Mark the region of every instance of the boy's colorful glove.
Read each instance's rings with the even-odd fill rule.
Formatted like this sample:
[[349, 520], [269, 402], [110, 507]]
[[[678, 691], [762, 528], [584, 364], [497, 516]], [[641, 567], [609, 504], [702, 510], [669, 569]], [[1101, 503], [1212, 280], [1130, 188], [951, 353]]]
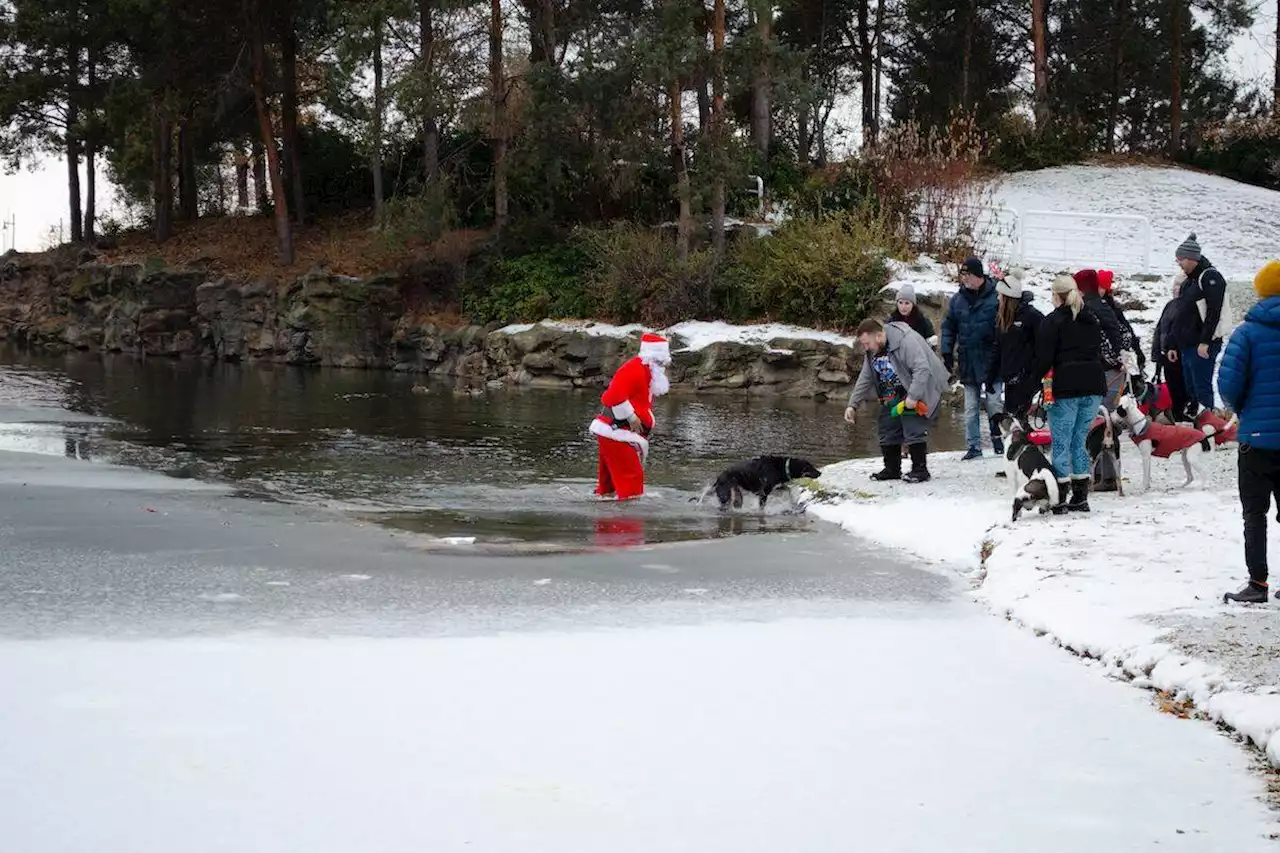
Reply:
[[916, 403], [914, 409], [907, 409], [905, 400], [890, 405], [890, 411], [891, 417], [900, 417], [905, 413], [909, 414], [913, 413], [919, 416], [927, 416], [928, 410], [926, 405], [921, 401]]

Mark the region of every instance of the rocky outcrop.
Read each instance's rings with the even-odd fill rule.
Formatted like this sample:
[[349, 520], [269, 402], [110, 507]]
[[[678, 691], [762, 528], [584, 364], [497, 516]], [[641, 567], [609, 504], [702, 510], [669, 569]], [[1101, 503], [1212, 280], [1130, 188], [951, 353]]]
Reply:
[[[86, 257], [58, 258], [12, 254], [0, 257], [0, 338], [30, 348], [122, 353], [143, 357], [187, 357], [394, 370], [452, 378], [469, 385], [502, 382], [521, 386], [567, 388], [600, 386], [636, 348], [636, 341], [540, 324], [517, 332], [478, 326], [446, 327], [410, 312], [396, 276], [354, 279], [316, 271], [291, 282], [261, 281], [237, 282], [198, 270], [169, 270], [140, 266], [106, 266]], [[852, 347], [820, 340], [779, 338], [760, 346], [724, 340], [692, 351], [676, 336], [671, 377], [675, 384], [696, 389], [823, 399], [845, 395], [859, 367]]]

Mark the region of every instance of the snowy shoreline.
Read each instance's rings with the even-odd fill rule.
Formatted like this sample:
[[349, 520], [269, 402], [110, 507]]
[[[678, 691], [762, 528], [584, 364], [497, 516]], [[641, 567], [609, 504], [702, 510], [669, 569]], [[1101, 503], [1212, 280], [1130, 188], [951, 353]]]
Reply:
[[[973, 584], [972, 597], [989, 610], [1082, 657], [1097, 661], [1109, 676], [1166, 694], [1173, 703], [1193, 706], [1196, 714], [1231, 729], [1264, 752], [1273, 766], [1280, 767], [1280, 682], [1254, 682], [1249, 676], [1258, 655], [1273, 655], [1276, 645], [1257, 647], [1248, 632], [1237, 640], [1229, 627], [1273, 616], [1277, 603], [1249, 608], [1223, 606], [1221, 596], [1245, 581], [1239, 507], [1235, 491], [1235, 447], [1227, 444], [1206, 459], [1207, 487], [1198, 491], [1181, 491], [1181, 465], [1155, 464], [1151, 494], [1143, 494], [1136, 482], [1137, 454], [1129, 444], [1121, 450], [1126, 474], [1126, 497], [1111, 493], [1092, 496], [1093, 513], [1058, 517], [1031, 515], [1010, 523], [1011, 503], [1008, 481], [995, 476], [1002, 462], [989, 453], [982, 460], [962, 463], [957, 452], [932, 455], [933, 481], [920, 485], [870, 481], [879, 460], [854, 460], [827, 466], [809, 512], [940, 571], [965, 577]], [[1280, 548], [1280, 534], [1270, 528], [1271, 554]], [[1208, 641], [1193, 642], [1191, 634], [1208, 636]]]

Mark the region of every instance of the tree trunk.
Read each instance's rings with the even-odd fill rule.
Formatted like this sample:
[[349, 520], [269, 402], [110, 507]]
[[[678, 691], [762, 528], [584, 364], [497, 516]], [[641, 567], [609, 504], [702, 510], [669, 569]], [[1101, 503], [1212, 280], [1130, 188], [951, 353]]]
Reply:
[[726, 19], [725, 0], [713, 0], [713, 23], [711, 134], [714, 168], [711, 203], [713, 250], [717, 260], [722, 258], [725, 250], [726, 182], [727, 176], [725, 126], [725, 51]]
[[179, 218], [185, 221], [194, 221], [198, 216], [198, 189], [195, 158], [194, 141], [185, 121], [178, 129], [179, 161], [178, 181], [179, 185]]
[[237, 147], [235, 157], [238, 212], [243, 212], [250, 208], [249, 191], [249, 175], [250, 167], [249, 158]]
[[68, 170], [68, 195], [71, 230], [70, 240], [74, 243], [81, 243], [83, 239], [83, 216], [81, 204], [81, 190], [79, 169], [80, 163], [79, 143], [72, 134], [68, 132], [65, 147]]
[[80, 165], [79, 112], [79, 105], [82, 94], [80, 80], [80, 61], [79, 48], [73, 41], [67, 48], [67, 76], [68, 95], [66, 119], [67, 128], [64, 140], [64, 145], [68, 171], [68, 193], [71, 242], [80, 244], [83, 240], [83, 213], [81, 205]]
[[253, 176], [255, 199], [257, 211], [261, 214], [267, 214], [269, 196], [267, 188], [267, 163], [261, 139], [255, 136], [251, 143]]
[[973, 50], [977, 24], [977, 0], [969, 0], [965, 14], [965, 25], [963, 35], [961, 73], [961, 109], [967, 112], [972, 107], [971, 94], [971, 77]]
[[289, 197], [292, 204], [291, 214], [298, 223], [305, 221], [305, 191], [302, 174], [302, 158], [300, 138], [298, 127], [298, 96], [297, 65], [298, 43], [293, 15], [289, 14], [281, 39], [282, 91], [281, 108], [281, 123]]
[[771, 97], [772, 75], [771, 70], [773, 7], [772, 0], [752, 0], [751, 4], [761, 51], [753, 70], [751, 82], [751, 134], [752, 144], [760, 156], [762, 163], [767, 162], [771, 141]]
[[1273, 114], [1280, 118], [1280, 0], [1277, 0], [1276, 7], [1276, 25], [1275, 40], [1273, 44], [1273, 51], [1275, 55], [1274, 84], [1273, 82]]
[[168, 116], [163, 92], [157, 92], [153, 106], [153, 193], [155, 237], [157, 243], [165, 243], [171, 237], [173, 214], [171, 147], [172, 128]]
[[877, 117], [875, 105], [875, 60], [869, 8], [871, 0], [857, 0], [857, 25], [858, 55], [861, 101], [861, 120], [862, 142], [864, 147], [872, 146], [876, 143], [877, 129]]
[[506, 167], [507, 131], [506, 88], [503, 49], [503, 18], [501, 0], [490, 0], [489, 63], [492, 111], [490, 133], [494, 175], [494, 227], [499, 233], [506, 227], [508, 220], [508, 197]]
[[1175, 159], [1180, 155], [1182, 131], [1182, 44], [1183, 40], [1182, 27], [1181, 0], [1171, 0], [1170, 111], [1170, 136], [1168, 150], [1170, 159]]
[[383, 129], [385, 113], [384, 92], [383, 43], [385, 24], [380, 14], [375, 17], [373, 32], [374, 109], [370, 161], [374, 200], [374, 221], [376, 227], [381, 228], [383, 224], [384, 209], [383, 162]]
[[284, 266], [290, 266], [295, 260], [288, 197], [284, 190], [282, 172], [267, 103], [265, 73], [266, 64], [264, 38], [258, 16], [254, 15], [252, 37], [253, 91], [262, 145], [265, 153], [271, 188], [275, 220], [278, 236], [279, 262]]
[[704, 72], [696, 84], [696, 92], [699, 120], [699, 135], [705, 138], [709, 135], [712, 121], [711, 114], [711, 95], [709, 90], [710, 82], [708, 77]]
[[677, 191], [679, 206], [679, 214], [677, 232], [677, 256], [680, 261], [686, 260], [689, 253], [692, 222], [691, 190], [686, 158], [683, 125], [681, 110], [681, 86], [679, 78], [674, 78], [671, 83], [669, 91], [670, 109], [672, 155], [677, 176]]
[[1046, 0], [1032, 0], [1032, 20], [1034, 87], [1034, 106], [1037, 131], [1043, 134], [1047, 129], [1051, 119], [1048, 89], [1047, 15]]
[[85, 144], [86, 182], [86, 196], [84, 214], [83, 239], [91, 248], [96, 242], [96, 159], [98, 136], [96, 115], [97, 93], [97, 59], [91, 47], [88, 53], [88, 92], [91, 105]]
[[883, 75], [884, 36], [885, 18], [885, 0], [878, 0], [874, 26], [875, 64], [874, 111], [876, 122], [876, 137], [874, 141], [878, 143], [878, 133], [880, 118], [882, 114], [881, 83]]
[[1114, 153], [1116, 133], [1118, 125], [1121, 76], [1121, 66], [1123, 58], [1124, 24], [1124, 0], [1115, 0], [1113, 8], [1113, 26], [1111, 30], [1112, 47], [1111, 58], [1111, 83], [1107, 119], [1105, 151], [1109, 154]]
[[423, 125], [424, 176], [429, 185], [434, 185], [438, 179], [439, 167], [439, 134], [434, 73], [434, 57], [435, 39], [433, 21], [433, 7], [436, 0], [419, 0], [420, 36], [420, 71], [422, 75], [424, 91], [423, 104]]
[[86, 244], [92, 247], [96, 242], [96, 150], [93, 142], [87, 142], [85, 150], [86, 178], [86, 191], [84, 213], [83, 239]]

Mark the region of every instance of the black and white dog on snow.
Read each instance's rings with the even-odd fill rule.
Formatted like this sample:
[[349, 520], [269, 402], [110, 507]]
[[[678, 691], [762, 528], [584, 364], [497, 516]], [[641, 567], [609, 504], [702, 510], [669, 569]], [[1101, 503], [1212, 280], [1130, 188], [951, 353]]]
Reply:
[[770, 495], [779, 488], [788, 488], [794, 479], [819, 478], [821, 471], [808, 460], [799, 458], [772, 456], [761, 456], [737, 464], [722, 472], [715, 481], [696, 501], [700, 502], [714, 491], [722, 508], [741, 508], [745, 492], [758, 496], [760, 510], [764, 509]]
[[1023, 510], [1035, 507], [1042, 513], [1058, 505], [1061, 497], [1057, 479], [1048, 459], [1040, 448], [1031, 441], [1024, 426], [1007, 414], [998, 418], [999, 429], [1006, 443], [1006, 474], [1014, 490], [1012, 506], [1012, 521], [1016, 521]]

